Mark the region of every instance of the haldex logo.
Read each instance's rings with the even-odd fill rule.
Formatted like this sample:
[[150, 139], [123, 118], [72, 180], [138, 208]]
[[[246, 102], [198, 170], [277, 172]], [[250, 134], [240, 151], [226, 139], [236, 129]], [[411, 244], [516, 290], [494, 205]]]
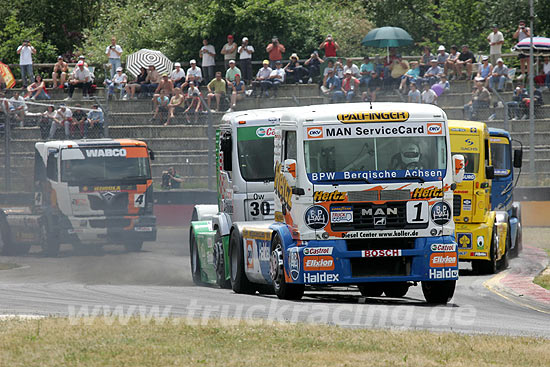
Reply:
[[322, 273], [316, 273], [312, 274], [306, 273], [304, 275], [304, 283], [313, 283], [332, 282], [338, 282], [339, 280], [339, 274], [332, 274], [324, 272]]
[[457, 273], [459, 273], [458, 269], [430, 269], [429, 272], [429, 279], [440, 279], [457, 278], [459, 274]]
[[88, 158], [105, 157], [126, 157], [127, 154], [126, 149], [118, 149], [114, 148], [116, 149], [86, 149], [86, 155]]
[[322, 138], [323, 136], [323, 131], [321, 127], [308, 127], [307, 130], [307, 137], [310, 138]]
[[275, 134], [275, 129], [271, 127], [261, 127], [256, 130], [256, 135], [261, 138], [268, 137], [273, 137]]

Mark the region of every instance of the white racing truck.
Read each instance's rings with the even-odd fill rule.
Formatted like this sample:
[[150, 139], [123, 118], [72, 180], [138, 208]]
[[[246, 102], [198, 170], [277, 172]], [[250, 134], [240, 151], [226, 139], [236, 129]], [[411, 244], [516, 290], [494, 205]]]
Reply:
[[156, 241], [156, 218], [153, 213], [153, 191], [150, 162], [155, 157], [143, 141], [125, 139], [94, 139], [88, 140], [38, 142], [35, 146], [34, 185], [34, 202], [24, 207], [0, 207], [0, 250], [4, 255], [26, 254], [32, 245], [40, 245], [45, 255], [56, 256], [62, 243], [72, 244], [75, 248], [85, 248], [91, 245], [122, 244], [130, 251], [139, 251], [144, 241]]
[[[300, 299], [307, 286], [323, 287], [356, 285], [364, 296], [378, 296], [403, 297], [411, 286], [421, 282], [424, 295], [428, 303], [447, 303], [453, 296], [458, 273], [458, 255], [452, 215], [453, 187], [462, 180], [464, 160], [462, 155], [451, 156], [446, 114], [438, 106], [411, 104], [379, 103], [368, 104], [358, 103], [301, 107], [282, 111], [274, 142], [275, 184], [275, 221], [234, 221], [230, 229], [228, 254], [231, 286], [236, 293], [253, 293], [269, 287], [282, 299]], [[271, 157], [266, 154], [261, 157], [267, 160]]]

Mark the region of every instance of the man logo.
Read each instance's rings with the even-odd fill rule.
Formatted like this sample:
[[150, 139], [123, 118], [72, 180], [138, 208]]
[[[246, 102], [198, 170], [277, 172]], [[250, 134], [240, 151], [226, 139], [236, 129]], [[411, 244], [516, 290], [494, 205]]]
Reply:
[[318, 127], [308, 127], [307, 130], [307, 137], [311, 139], [314, 138], [323, 138], [323, 132], [322, 128]]
[[377, 226], [385, 226], [386, 224], [386, 217], [375, 217], [374, 220], [374, 225]]
[[438, 135], [442, 133], [442, 127], [441, 123], [428, 123], [427, 126], [427, 133], [430, 135]]

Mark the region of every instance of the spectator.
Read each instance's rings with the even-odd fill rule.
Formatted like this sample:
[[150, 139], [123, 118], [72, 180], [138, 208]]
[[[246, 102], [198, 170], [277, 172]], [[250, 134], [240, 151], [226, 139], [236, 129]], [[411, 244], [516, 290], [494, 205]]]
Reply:
[[371, 72], [371, 78], [368, 86], [367, 91], [362, 93], [362, 101], [376, 102], [377, 94], [382, 90], [383, 83], [383, 79], [376, 70]]
[[478, 68], [478, 72], [476, 76], [476, 78], [480, 78], [484, 80], [485, 81], [485, 85], [487, 88], [489, 81], [489, 77], [490, 77], [492, 73], [493, 67], [491, 63], [489, 63], [489, 56], [485, 55], [483, 56], [482, 57], [482, 62]]
[[393, 85], [398, 85], [400, 82], [401, 78], [409, 69], [409, 65], [406, 61], [402, 60], [401, 55], [398, 54], [390, 66], [391, 74], [390, 84]]
[[37, 100], [44, 99], [48, 100], [51, 98], [48, 94], [43, 80], [41, 75], [37, 74], [33, 83], [27, 87], [27, 93], [24, 99], [27, 100], [29, 99], [34, 100], [39, 99]]
[[436, 59], [432, 59], [430, 62], [431, 66], [426, 72], [424, 75], [424, 79], [430, 86], [437, 83], [439, 81], [439, 77], [442, 73], [443, 75], [443, 71], [444, 70], [439, 67]]
[[237, 50], [238, 46], [237, 45], [234, 41], [234, 39], [233, 35], [228, 35], [227, 38], [227, 42], [222, 48], [221, 52], [224, 56], [224, 65], [226, 69], [230, 66], [229, 64], [230, 60], [234, 60], [236, 57]]
[[447, 59], [449, 58], [449, 54], [446, 51], [445, 47], [442, 45], [440, 45], [438, 49], [437, 60], [438, 66], [442, 69], [444, 69], [446, 64]]
[[174, 65], [175, 69], [171, 72], [170, 77], [173, 83], [174, 87], [181, 87], [181, 86], [185, 81], [186, 75], [185, 71], [181, 68], [181, 64], [177, 61]]
[[3, 95], [6, 89], [6, 83], [4, 79], [4, 78], [0, 72], [0, 95], [4, 96]]
[[340, 102], [344, 100], [344, 94], [341, 89], [342, 87], [341, 81], [335, 74], [332, 68], [328, 73], [328, 74], [324, 81], [323, 86], [321, 86], [321, 90], [325, 96], [330, 97], [332, 103], [336, 103]]
[[400, 85], [398, 90], [402, 93], [407, 93], [407, 85], [413, 82], [417, 83], [416, 82], [417, 80], [420, 76], [420, 70], [419, 63], [416, 61], [411, 61], [410, 64], [410, 69], [402, 76]]
[[508, 69], [506, 65], [505, 66], [501, 57], [497, 61], [497, 66], [493, 68], [491, 76], [489, 78], [489, 86], [492, 91], [494, 88], [494, 84], [498, 82], [497, 91], [499, 92], [503, 91], [504, 86], [506, 81], [508, 77]]
[[457, 79], [459, 76], [457, 72], [456, 65], [457, 65], [458, 57], [460, 56], [460, 52], [458, 52], [458, 48], [456, 45], [452, 45], [450, 51], [449, 57], [448, 57], [446, 63], [445, 61], [444, 74], [449, 75], [451, 71], [453, 73], [451, 80]]
[[195, 75], [191, 74], [186, 78], [187, 80], [181, 85], [182, 91], [184, 91], [186, 87], [187, 89], [192, 81], [196, 87], [197, 86], [198, 86], [195, 81]]
[[497, 59], [501, 58], [501, 52], [502, 44], [504, 43], [504, 39], [503, 34], [499, 31], [497, 23], [492, 26], [492, 32], [487, 36], [487, 40], [490, 46], [490, 54], [491, 64], [496, 65]]
[[165, 96], [169, 99], [168, 100], [169, 103], [170, 96], [173, 94], [174, 90], [173, 84], [171, 80], [169, 78], [167, 73], [163, 73], [160, 81], [157, 87], [153, 96], [153, 105], [154, 109], [157, 105], [159, 101], [158, 97], [160, 96], [163, 91]]
[[383, 79], [388, 81], [391, 76], [391, 67], [394, 63], [394, 61], [398, 59], [397, 49], [394, 47], [390, 47], [389, 50], [389, 54], [388, 56], [384, 58], [383, 71]]
[[313, 51], [315, 52], [311, 53], [310, 58], [304, 62], [304, 67], [306, 67], [309, 71], [310, 78], [307, 83], [309, 83], [313, 82], [313, 78], [320, 76], [320, 67], [322, 63], [325, 63], [323, 59], [319, 57], [319, 55], [317, 51]]
[[418, 90], [416, 86], [416, 82], [412, 81], [410, 84], [410, 90], [408, 93], [408, 102], [411, 103], [421, 103], [421, 94], [419, 90]]
[[20, 127], [24, 127], [24, 121], [28, 108], [23, 97], [21, 96], [19, 91], [15, 91], [14, 95], [9, 99], [8, 103], [8, 107], [10, 114], [15, 116], [16, 121], [20, 121]]
[[162, 124], [164, 120], [167, 116], [168, 109], [168, 105], [170, 101], [170, 97], [166, 93], [165, 89], [161, 89], [158, 94], [153, 97], [154, 107], [153, 105], [154, 112], [153, 116], [149, 122], [153, 122], [158, 118], [161, 124]]
[[181, 176], [177, 174], [175, 169], [174, 167], [170, 167], [167, 171], [163, 172], [162, 177], [162, 188], [165, 189], [176, 189], [180, 188], [184, 181], [184, 180]]
[[244, 98], [245, 94], [245, 84], [241, 79], [239, 74], [235, 74], [235, 81], [233, 82], [231, 98], [231, 105], [227, 112], [233, 112], [236, 106], [236, 104], [237, 100], [241, 100]]
[[[335, 71], [334, 64], [335, 64], [333, 60], [332, 59], [328, 59], [326, 60], [327, 64], [323, 72], [323, 82], [327, 77], [329, 72], [331, 71]], [[336, 71], [335, 74], [336, 76]]]
[[337, 55], [337, 50], [340, 48], [337, 42], [333, 40], [332, 35], [328, 34], [324, 41], [319, 45], [319, 49], [324, 50], [325, 56], [327, 58], [335, 58]]
[[53, 105], [48, 105], [47, 110], [42, 113], [41, 116], [41, 120], [39, 126], [40, 126], [41, 138], [42, 140], [46, 140], [48, 138], [49, 130], [51, 126], [54, 122], [54, 118], [56, 117], [56, 110], [55, 110]]
[[[52, 88], [64, 88], [64, 84], [66, 80], [68, 69], [68, 64], [64, 61], [62, 55], [58, 56], [58, 60], [54, 66], [52, 74], [53, 83], [52, 84]], [[58, 83], [57, 85], [58, 77], [60, 82], [58, 86]]]
[[335, 76], [336, 76], [342, 80], [344, 77], [344, 65], [343, 58], [338, 58], [334, 65]]
[[125, 88], [126, 92], [125, 99], [138, 99], [135, 96], [136, 91], [139, 92], [144, 84], [146, 83], [147, 74], [147, 70], [146, 68], [142, 66], [140, 70], [140, 73], [132, 83], [127, 84]]
[[192, 74], [194, 77], [194, 81], [197, 86], [201, 84], [202, 82], [202, 72], [200, 68], [196, 66], [196, 61], [197, 60], [194, 59], [190, 60], [190, 67], [187, 71], [186, 77], [186, 81], [189, 82], [189, 78]]
[[80, 55], [79, 58], [79, 63], [81, 60], [84, 64], [84, 67], [88, 68], [89, 66], [85, 59], [85, 56], [84, 55]]
[[80, 134], [79, 138], [85, 137], [84, 136], [84, 128], [87, 117], [86, 113], [81, 109], [80, 110], [81, 105], [79, 104], [75, 104], [74, 112], [72, 114], [72, 120], [70, 123], [70, 135], [72, 138], [76, 137], [75, 132], [77, 128], [80, 130]]
[[274, 69], [276, 68], [276, 61], [281, 61], [282, 59], [282, 53], [286, 52], [284, 45], [280, 44], [278, 39], [277, 37], [273, 37], [271, 43], [266, 47], [266, 51], [267, 51], [269, 55], [270, 65], [271, 68]]
[[[278, 88], [280, 84], [284, 83], [285, 79], [285, 72], [281, 65], [281, 60], [277, 60], [275, 63], [275, 69], [273, 69], [268, 80], [269, 84], [265, 83], [265, 89], [266, 97], [269, 97], [269, 92], [268, 90], [272, 88], [274, 91], [273, 96], [276, 97]], [[261, 86], [264, 86], [263, 82]]]
[[241, 70], [237, 67], [235, 65], [235, 61], [230, 59], [229, 63], [229, 67], [226, 72], [225, 79], [226, 77], [226, 82], [228, 87], [230, 88], [234, 80], [235, 82], [235, 75], [237, 74], [241, 75]]
[[522, 113], [520, 109], [520, 106], [524, 105], [524, 100], [529, 99], [529, 94], [527, 90], [520, 83], [515, 89], [513, 94], [512, 101], [506, 102], [508, 109], [508, 113], [510, 118], [515, 121], [522, 117]]
[[174, 94], [170, 100], [169, 104], [167, 105], [168, 111], [168, 117], [164, 125], [165, 126], [169, 125], [170, 121], [174, 118], [174, 113], [177, 112], [182, 111], [184, 110], [183, 105], [185, 101], [185, 97], [182, 92], [181, 88], [177, 87], [175, 88], [174, 89]]
[[[187, 98], [191, 100], [188, 107], [188, 108], [183, 112], [187, 114], [187, 113], [194, 108], [195, 117], [199, 111], [201, 106], [200, 95], [200, 91], [193, 81], [189, 81], [189, 87], [187, 93]], [[188, 122], [190, 122], [188, 117], [186, 116]]]
[[[263, 66], [258, 71], [255, 79], [252, 83], [253, 90], [253, 94], [257, 96], [263, 96], [267, 89], [265, 86], [266, 83], [269, 84], [269, 77], [272, 71], [272, 70], [269, 66], [269, 60], [263, 60]], [[258, 94], [259, 89], [262, 91]]]
[[103, 137], [104, 118], [104, 114], [102, 110], [97, 103], [92, 105], [92, 110], [89, 111], [87, 117], [84, 127], [84, 138], [87, 138], [90, 131], [94, 131], [93, 132], [94, 137]]
[[480, 109], [485, 109], [489, 108], [491, 96], [488, 90], [484, 86], [482, 80], [476, 80], [474, 90], [472, 94], [472, 98], [464, 107], [464, 112], [465, 118], [469, 120], [476, 119], [478, 113]]
[[[211, 105], [211, 100], [214, 96], [216, 100], [216, 107], [215, 111], [220, 111], [220, 101], [223, 96], [225, 96], [226, 90], [226, 81], [222, 77], [222, 73], [218, 71], [215, 75], [215, 78], [210, 81], [207, 86], [208, 93], [207, 96], [207, 103], [209, 110]], [[260, 69], [259, 74], [262, 69]]]
[[[531, 37], [531, 31], [529, 27], [526, 27], [526, 24], [524, 20], [520, 20], [519, 23], [518, 28], [512, 37], [520, 42], [526, 38]], [[523, 79], [525, 75], [527, 75], [529, 68], [529, 55], [521, 53], [517, 56], [520, 61], [520, 69], [521, 75], [516, 79], [520, 80]]]
[[543, 82], [546, 88], [546, 89], [550, 88], [550, 57], [546, 56], [545, 55], [544, 60], [544, 61], [541, 68], [542, 74], [544, 78], [542, 82], [540, 83], [542, 86]]
[[127, 76], [123, 71], [122, 67], [118, 67], [116, 70], [116, 73], [112, 80], [107, 79], [104, 81], [104, 85], [108, 87], [107, 98], [111, 98], [114, 93], [115, 88], [120, 91], [124, 91], [128, 80], [127, 81]]
[[421, 97], [422, 103], [427, 104], [432, 104], [436, 105], [437, 103], [437, 95], [434, 90], [431, 89], [430, 84], [425, 82], [423, 85], [424, 90], [422, 93]]
[[36, 53], [36, 49], [31, 45], [29, 40], [24, 40], [21, 45], [17, 49], [17, 53], [20, 57], [20, 61], [21, 75], [23, 88], [27, 87], [28, 83], [30, 83], [34, 77], [33, 72], [33, 64], [32, 55]]
[[158, 86], [161, 78], [159, 74], [154, 65], [150, 65], [148, 69], [148, 73], [144, 83], [142, 84], [141, 89], [141, 94], [148, 96], [151, 96]]
[[86, 68], [83, 61], [78, 61], [77, 66], [73, 72], [69, 81], [69, 96], [64, 100], [72, 100], [74, 89], [78, 87], [82, 89], [83, 97], [85, 99], [89, 98], [89, 93], [91, 85], [92, 85], [91, 74], [88, 68]]
[[70, 126], [72, 122], [72, 112], [70, 109], [66, 108], [65, 104], [61, 104], [56, 112], [54, 119], [53, 119], [48, 138], [53, 139], [56, 131], [58, 127], [63, 127], [65, 132], [65, 136], [68, 140], [70, 136], [69, 131]]
[[423, 49], [423, 53], [420, 59], [419, 65], [420, 69], [420, 75], [423, 76], [428, 68], [430, 68], [430, 61], [433, 59], [434, 55], [432, 55], [429, 47], [424, 45]]
[[307, 83], [309, 76], [308, 70], [301, 66], [298, 57], [296, 53], [293, 53], [290, 58], [289, 62], [284, 68], [287, 83]]
[[238, 50], [240, 62], [240, 68], [243, 74], [242, 78], [246, 83], [250, 83], [252, 79], [252, 54], [255, 52], [254, 47], [248, 44], [249, 41], [247, 37], [242, 37], [242, 45], [238, 47]]
[[345, 77], [343, 81], [342, 80], [342, 85], [341, 89], [345, 97], [347, 102], [351, 102], [355, 96], [359, 86], [359, 80], [353, 76], [351, 69], [348, 69], [345, 73]]
[[349, 58], [347, 59], [346, 60], [346, 64], [344, 67], [344, 74], [348, 71], [346, 70], [351, 70], [353, 77], [359, 79], [361, 76], [359, 69], [353, 62], [354, 61], [350, 58]]
[[[445, 74], [441, 74], [440, 79], [440, 80], [437, 84], [441, 86], [442, 90], [441, 94], [445, 92], [450, 90], [450, 84], [448, 80], [447, 81], [447, 77]], [[438, 96], [439, 98], [439, 95]]]
[[116, 44], [116, 38], [112, 36], [110, 45], [106, 47], [106, 52], [104, 53], [108, 56], [109, 63], [111, 66], [110, 75], [111, 79], [113, 79], [117, 69], [122, 66], [121, 63], [121, 55], [123, 51], [121, 46]]
[[204, 38], [203, 41], [203, 45], [199, 52], [199, 56], [203, 59], [201, 65], [204, 76], [205, 82], [207, 83], [213, 79], [214, 79], [215, 63], [215, 56], [216, 54], [214, 46], [209, 44], [208, 39]]
[[[459, 78], [464, 79], [471, 80], [472, 76], [472, 72], [473, 64], [476, 62], [474, 54], [470, 51], [468, 45], [462, 45], [462, 51], [456, 62], [456, 71]], [[466, 67], [467, 77], [463, 78], [462, 73], [464, 66]]]
[[368, 88], [368, 84], [371, 78], [371, 72], [374, 71], [374, 65], [370, 60], [369, 56], [365, 56], [363, 60], [363, 62], [360, 67], [360, 86], [365, 88], [366, 89]]

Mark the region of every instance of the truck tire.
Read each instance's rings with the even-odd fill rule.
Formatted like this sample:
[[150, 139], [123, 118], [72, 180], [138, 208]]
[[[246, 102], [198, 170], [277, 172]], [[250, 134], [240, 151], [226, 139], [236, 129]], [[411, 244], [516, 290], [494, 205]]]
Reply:
[[360, 292], [363, 297], [380, 297], [384, 291], [382, 284], [378, 283], [363, 283], [365, 284], [360, 284], [359, 283], [358, 288]]
[[498, 269], [498, 265], [496, 257], [498, 249], [497, 248], [497, 235], [496, 226], [493, 226], [493, 229], [490, 244], [490, 261], [484, 260], [472, 260], [472, 268], [476, 273], [481, 274], [495, 274]]
[[194, 284], [199, 285], [203, 285], [201, 275], [201, 271], [200, 260], [194, 232], [192, 228], [190, 228], [190, 233], [189, 244], [190, 248], [189, 250], [190, 258], [190, 262], [192, 277]]
[[235, 293], [244, 294], [253, 294], [257, 291], [253, 283], [250, 282], [245, 273], [245, 263], [243, 246], [240, 234], [237, 230], [233, 230], [230, 235], [230, 242], [229, 246], [230, 258], [230, 275], [231, 287]]
[[410, 285], [409, 283], [405, 282], [392, 282], [388, 283], [384, 283], [383, 286], [384, 292], [387, 297], [398, 298], [404, 297], [407, 293], [409, 289]]
[[219, 228], [217, 228], [215, 237], [214, 242], [214, 262], [216, 273], [216, 282], [221, 288], [226, 289], [231, 289], [231, 280], [226, 278], [225, 261], [225, 257], [222, 238]]
[[292, 284], [286, 283], [284, 269], [284, 262], [283, 247], [279, 236], [276, 233], [273, 239], [271, 247], [270, 272], [273, 283], [274, 291], [278, 298], [286, 300], [298, 300], [302, 298], [305, 290], [305, 285], [301, 284]]
[[18, 244], [13, 241], [9, 225], [3, 213], [0, 211], [0, 254], [6, 256], [13, 256], [24, 255], [28, 253], [30, 249], [31, 245], [29, 244]]
[[128, 252], [139, 252], [142, 250], [143, 242], [144, 241], [135, 240], [137, 241], [129, 241], [124, 243], [125, 250]]
[[56, 234], [51, 231], [46, 223], [42, 223], [40, 226], [40, 243], [42, 250], [42, 255], [49, 257], [57, 257], [60, 247], [60, 242]]
[[517, 225], [515, 244], [514, 248], [511, 250], [510, 255], [512, 257], [517, 257], [521, 251], [522, 249], [522, 230], [521, 223], [518, 222]]
[[422, 281], [422, 288], [423, 294], [427, 302], [431, 304], [447, 304], [452, 298], [454, 294], [456, 284], [456, 280], [446, 280], [444, 281]]
[[509, 259], [511, 243], [511, 232], [509, 222], [508, 225], [506, 235], [505, 248], [505, 252], [499, 261], [498, 260], [497, 266], [499, 270], [505, 270], [509, 265]]

